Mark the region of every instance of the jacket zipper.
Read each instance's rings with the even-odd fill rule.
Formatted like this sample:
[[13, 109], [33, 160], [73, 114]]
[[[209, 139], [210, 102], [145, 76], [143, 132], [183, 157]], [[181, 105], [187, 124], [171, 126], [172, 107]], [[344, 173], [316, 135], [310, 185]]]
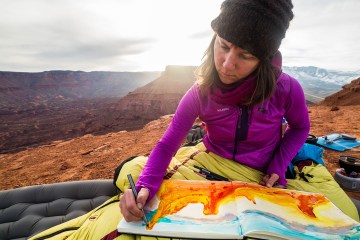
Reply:
[[248, 139], [247, 138], [249, 124], [249, 107], [244, 107], [238, 106], [239, 108], [239, 110], [237, 122], [235, 136], [234, 148], [233, 155], [233, 160], [235, 160], [235, 157], [237, 153], [238, 142], [244, 140]]
[[235, 134], [235, 138], [233, 154], [232, 159], [235, 160], [235, 157], [237, 152], [238, 140], [237, 141], [238, 137], [240, 131], [239, 131], [241, 127], [241, 121], [242, 109], [243, 108], [239, 107], [239, 110], [237, 122]]

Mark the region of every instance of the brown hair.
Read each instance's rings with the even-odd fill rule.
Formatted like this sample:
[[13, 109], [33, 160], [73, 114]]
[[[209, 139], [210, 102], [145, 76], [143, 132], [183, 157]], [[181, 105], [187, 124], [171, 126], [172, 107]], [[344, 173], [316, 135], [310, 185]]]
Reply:
[[[246, 102], [246, 105], [251, 106], [261, 103], [268, 99], [272, 95], [275, 90], [276, 84], [276, 77], [275, 70], [271, 63], [271, 59], [267, 58], [260, 61], [258, 67], [254, 71], [256, 78], [256, 86], [251, 98]], [[203, 94], [207, 94], [208, 92], [215, 84], [216, 79], [219, 79], [219, 76], [215, 67], [214, 56], [214, 45], [217, 34], [215, 33], [209, 45], [204, 54], [202, 64], [196, 69], [196, 74], [198, 78], [197, 82], [199, 85], [200, 89]]]

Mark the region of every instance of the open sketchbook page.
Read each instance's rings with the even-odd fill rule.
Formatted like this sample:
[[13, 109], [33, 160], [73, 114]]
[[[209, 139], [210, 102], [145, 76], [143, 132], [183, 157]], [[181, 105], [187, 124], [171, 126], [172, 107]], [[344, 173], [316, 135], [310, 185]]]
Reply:
[[346, 215], [332, 203], [323, 194], [312, 193], [292, 190], [262, 187], [257, 185], [239, 182], [233, 182], [233, 185], [237, 186], [234, 194], [236, 198], [239, 221], [243, 234], [247, 236], [269, 239], [269, 236], [280, 237], [287, 239], [360, 239], [360, 224]]
[[158, 193], [146, 207], [147, 216], [150, 221], [148, 228], [142, 222], [128, 223], [124, 220], [119, 223], [118, 232], [144, 235], [215, 239], [240, 239], [244, 236], [251, 236], [268, 239], [360, 239], [360, 225], [339, 210], [326, 198], [320, 194], [308, 193], [284, 189], [268, 188], [253, 184], [237, 182], [195, 181], [165, 180]]
[[213, 238], [240, 239], [238, 218], [236, 215], [236, 202], [232, 195], [233, 191], [232, 186], [229, 182], [214, 182], [165, 180], [157, 194], [149, 203], [146, 207], [145, 211], [149, 220], [149, 225], [146, 229], [144, 222], [128, 223], [123, 219], [118, 226], [118, 232], [124, 232], [145, 235], [197, 238], [202, 238], [209, 239]]

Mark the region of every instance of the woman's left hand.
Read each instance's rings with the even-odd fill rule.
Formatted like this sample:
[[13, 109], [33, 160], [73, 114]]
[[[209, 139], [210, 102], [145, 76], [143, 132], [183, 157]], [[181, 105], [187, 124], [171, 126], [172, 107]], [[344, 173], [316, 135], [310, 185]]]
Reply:
[[279, 180], [279, 175], [278, 175], [274, 173], [273, 173], [270, 175], [268, 174], [264, 176], [262, 180], [259, 184], [267, 187], [273, 187], [282, 188], [286, 188], [282, 185], [280, 185], [276, 182]]

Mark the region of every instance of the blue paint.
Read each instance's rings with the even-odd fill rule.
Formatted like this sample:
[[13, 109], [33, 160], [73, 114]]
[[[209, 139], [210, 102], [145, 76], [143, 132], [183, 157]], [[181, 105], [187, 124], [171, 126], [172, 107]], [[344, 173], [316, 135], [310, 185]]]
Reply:
[[[291, 237], [307, 240], [335, 239], [346, 239], [351, 240], [360, 239], [360, 227], [358, 226], [350, 229], [344, 234], [339, 235], [339, 231], [335, 228], [319, 228], [313, 225], [304, 226], [296, 224], [296, 220], [292, 223], [287, 223], [282, 219], [271, 214], [255, 210], [243, 211], [240, 219], [240, 223], [242, 226], [244, 232], [259, 231], [267, 231]], [[345, 231], [342, 228], [341, 231]]]

